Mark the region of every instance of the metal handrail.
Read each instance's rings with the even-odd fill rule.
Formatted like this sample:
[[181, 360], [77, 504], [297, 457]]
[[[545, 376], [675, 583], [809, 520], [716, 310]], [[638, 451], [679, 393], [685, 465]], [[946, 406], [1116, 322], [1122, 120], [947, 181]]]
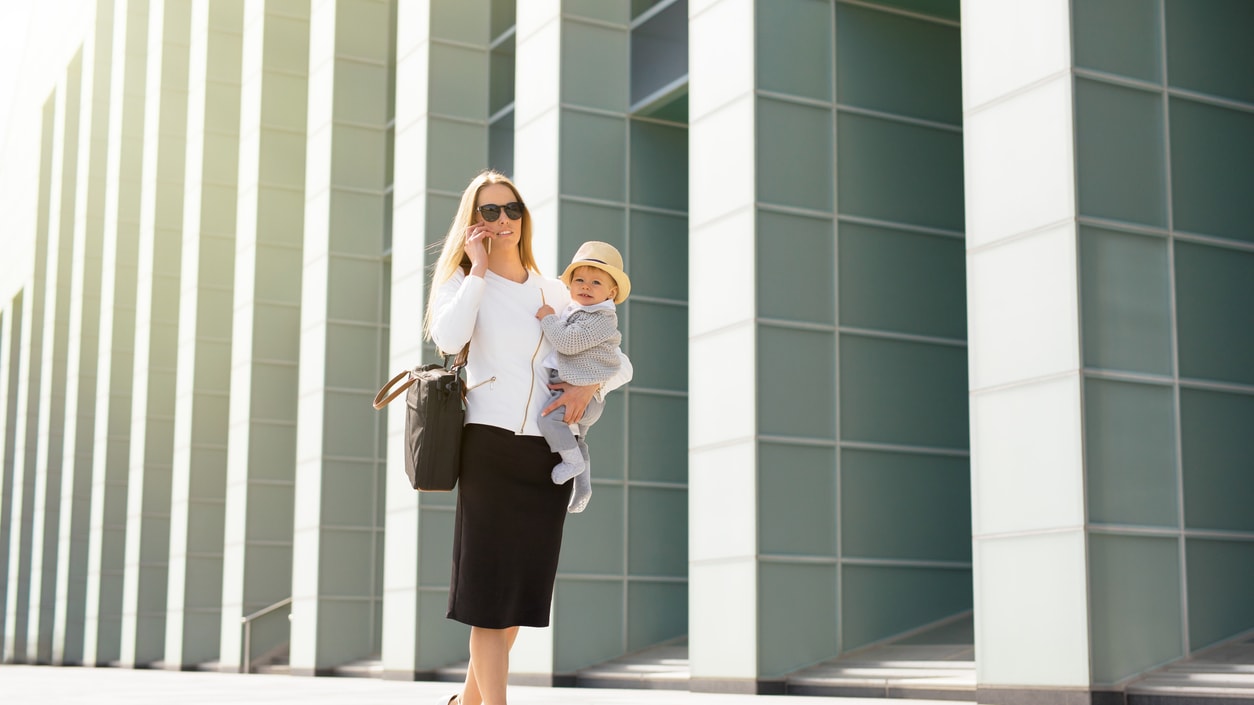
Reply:
[[251, 627], [254, 620], [279, 609], [284, 606], [289, 605], [292, 601], [292, 597], [288, 597], [273, 604], [261, 609], [241, 618], [241, 624], [244, 631], [243, 638], [243, 654], [242, 673], [250, 673], [251, 667]]

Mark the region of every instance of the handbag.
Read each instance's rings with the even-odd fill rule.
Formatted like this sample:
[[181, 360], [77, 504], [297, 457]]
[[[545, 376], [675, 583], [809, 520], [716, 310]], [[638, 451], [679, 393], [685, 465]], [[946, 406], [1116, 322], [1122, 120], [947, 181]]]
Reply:
[[406, 393], [405, 438], [405, 471], [414, 490], [430, 492], [448, 492], [455, 487], [459, 475], [461, 435], [465, 419], [466, 399], [466, 385], [463, 374], [468, 352], [468, 343], [450, 364], [451, 355], [445, 355], [443, 364], [429, 364], [402, 371], [395, 376], [376, 394], [373, 405], [379, 411], [402, 393]]

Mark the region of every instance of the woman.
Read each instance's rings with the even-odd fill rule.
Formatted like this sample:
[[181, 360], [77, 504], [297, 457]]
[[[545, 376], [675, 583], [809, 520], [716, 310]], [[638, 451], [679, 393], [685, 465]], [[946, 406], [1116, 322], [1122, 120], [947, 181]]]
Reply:
[[541, 276], [532, 253], [532, 219], [514, 185], [502, 174], [488, 170], [477, 175], [466, 188], [433, 273], [425, 324], [426, 335], [444, 352], [456, 352], [469, 342], [467, 416], [462, 445], [448, 617], [470, 625], [470, 663], [463, 692], [447, 701], [461, 705], [506, 705], [508, 656], [520, 626], [547, 627], [565, 515], [573, 500], [571, 483], [554, 484], [550, 474], [558, 459], [540, 433], [537, 418], [564, 405], [567, 422], [577, 423], [592, 396], [629, 382], [633, 368], [625, 357], [619, 373], [599, 390], [597, 386], [552, 385], [562, 395], [553, 400], [541, 363], [550, 351], [534, 313], [544, 303], [560, 309], [569, 303], [569, 293], [560, 281]]

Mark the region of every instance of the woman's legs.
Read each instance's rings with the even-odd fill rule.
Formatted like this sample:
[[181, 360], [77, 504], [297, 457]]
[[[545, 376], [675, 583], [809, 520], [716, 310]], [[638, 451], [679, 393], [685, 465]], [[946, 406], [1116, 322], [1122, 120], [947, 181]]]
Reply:
[[519, 628], [493, 629], [472, 627], [470, 638], [470, 663], [460, 705], [506, 705], [506, 690], [509, 666], [509, 653], [516, 638]]

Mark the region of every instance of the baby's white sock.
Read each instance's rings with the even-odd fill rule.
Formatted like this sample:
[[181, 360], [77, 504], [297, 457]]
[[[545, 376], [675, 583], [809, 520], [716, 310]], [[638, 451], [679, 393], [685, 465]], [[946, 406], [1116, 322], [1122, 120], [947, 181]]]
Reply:
[[585, 468], [585, 460], [577, 447], [559, 451], [562, 461], [552, 470], [552, 481], [556, 484], [562, 484], [583, 472]]

